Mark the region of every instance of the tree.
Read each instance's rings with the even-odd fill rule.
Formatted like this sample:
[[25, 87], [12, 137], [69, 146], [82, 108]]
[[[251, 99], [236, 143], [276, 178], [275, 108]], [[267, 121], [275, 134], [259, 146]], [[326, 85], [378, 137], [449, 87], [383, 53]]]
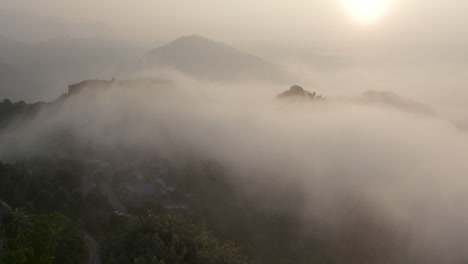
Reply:
[[242, 264], [251, 263], [241, 252], [240, 248], [232, 243], [221, 243], [202, 227], [195, 225], [189, 219], [171, 214], [167, 215], [155, 216], [150, 214], [138, 217], [130, 221], [123, 231], [118, 234], [108, 238], [103, 246], [103, 263], [116, 264], [138, 263], [139, 264], [161, 264], [165, 263], [178, 264], [188, 263], [195, 264]]
[[10, 229], [15, 231], [12, 237], [7, 235], [7, 241], [5, 249], [0, 256], [0, 263], [5, 264], [60, 264], [64, 263], [69, 264], [75, 264], [84, 263], [87, 257], [87, 249], [83, 239], [83, 235], [76, 225], [68, 218], [59, 213], [55, 213], [44, 215], [28, 215], [26, 218], [24, 212], [18, 212], [12, 219], [13, 220], [9, 225]]
[[45, 210], [47, 212], [51, 212], [53, 208], [53, 201], [54, 201], [52, 193], [48, 190], [46, 189], [40, 190], [38, 202], [39, 200], [39, 202]]
[[70, 195], [70, 197], [68, 205], [68, 209], [70, 216], [74, 219], [81, 219], [83, 215], [85, 212], [85, 203], [83, 199], [82, 198], [82, 193], [77, 189], [75, 189]]
[[24, 170], [20, 166], [16, 166], [9, 164], [5, 164], [0, 161], [0, 200], [8, 201], [9, 204], [13, 206], [24, 203], [26, 192], [25, 187], [26, 183]]

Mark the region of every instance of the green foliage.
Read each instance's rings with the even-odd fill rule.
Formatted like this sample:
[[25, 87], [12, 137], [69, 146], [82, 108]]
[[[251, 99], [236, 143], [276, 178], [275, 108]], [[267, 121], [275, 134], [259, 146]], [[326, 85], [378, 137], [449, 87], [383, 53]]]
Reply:
[[12, 103], [10, 99], [5, 99], [0, 102], [0, 128], [8, 125], [13, 121], [18, 119], [22, 119], [33, 116], [34, 114], [38, 113], [41, 107], [48, 104], [42, 102], [38, 103], [28, 104], [23, 101], [16, 102]]
[[26, 197], [26, 193], [25, 186], [27, 182], [25, 171], [22, 167], [16, 166], [9, 164], [5, 164], [0, 161], [0, 198], [8, 202], [13, 205], [22, 203]]
[[28, 212], [39, 213], [48, 213], [56, 211], [62, 212], [75, 219], [79, 219], [85, 210], [84, 203], [79, 190], [81, 182], [81, 175], [83, 168], [79, 163], [71, 160], [61, 160], [53, 162], [48, 160], [34, 160], [26, 164], [5, 164], [0, 161], [0, 200], [6, 201], [12, 206], [26, 209]]
[[114, 236], [107, 239], [107, 243], [103, 245], [103, 263], [114, 264], [125, 264], [129, 263], [140, 264], [161, 264], [165, 263], [178, 264], [183, 264], [187, 263], [196, 264], [238, 264], [251, 263], [246, 257], [242, 255], [240, 248], [232, 243], [223, 244], [206, 231], [204, 227], [197, 226], [187, 219], [176, 215], [163, 215], [159, 216], [149, 215], [134, 218], [127, 226], [124, 231]]
[[116, 216], [109, 204], [108, 205], [107, 197], [102, 194], [98, 189], [99, 188], [94, 188], [87, 196], [84, 201], [84, 205], [86, 209], [83, 218], [85, 226], [88, 231], [93, 234], [100, 234], [115, 231], [114, 229], [120, 227], [119, 221], [114, 218], [121, 218], [121, 217]]
[[12, 218], [10, 223], [5, 224], [11, 229], [9, 233], [14, 236], [7, 236], [6, 245], [1, 253], [0, 259], [0, 263], [5, 264], [60, 264], [64, 263], [75, 264], [83, 264], [87, 257], [87, 249], [81, 231], [75, 226], [71, 220], [59, 213], [54, 213], [46, 215], [33, 215], [25, 216], [25, 214], [17, 211]]

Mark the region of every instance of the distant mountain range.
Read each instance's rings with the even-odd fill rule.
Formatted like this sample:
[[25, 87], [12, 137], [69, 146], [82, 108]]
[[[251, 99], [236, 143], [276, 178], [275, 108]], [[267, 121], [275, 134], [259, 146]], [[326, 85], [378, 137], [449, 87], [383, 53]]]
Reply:
[[22, 73], [22, 76], [31, 80], [32, 84], [27, 94], [19, 93], [17, 94], [10, 90], [7, 94], [5, 85], [0, 85], [0, 97], [8, 97], [13, 100], [24, 100], [51, 99], [62, 92], [68, 84], [92, 78], [112, 78], [129, 72], [131, 64], [136, 64], [137, 59], [145, 50], [122, 41], [100, 38], [81, 38], [59, 37], [35, 43], [27, 43], [0, 36], [0, 61]]
[[150, 51], [144, 58], [144, 67], [148, 69], [172, 69], [197, 78], [217, 80], [236, 80], [247, 79], [276, 81], [288, 78], [287, 75], [276, 66], [258, 57], [240, 51], [225, 44], [213, 41], [198, 35], [192, 35], [179, 38], [168, 44]]
[[[170, 43], [145, 53], [143, 49], [121, 41], [102, 38], [82, 38], [60, 37], [34, 43], [27, 43], [0, 36], [0, 63], [4, 63], [0, 70], [0, 98], [31, 101], [42, 100], [51, 100], [64, 91], [67, 85], [89, 79], [131, 78], [143, 72], [160, 72], [167, 70], [175, 70], [191, 77], [204, 80], [231, 81], [252, 80], [266, 82], [291, 82], [290, 77], [277, 66], [253, 55], [245, 53], [227, 45], [195, 35], [179, 38]], [[17, 79], [23, 80], [18, 83]]]

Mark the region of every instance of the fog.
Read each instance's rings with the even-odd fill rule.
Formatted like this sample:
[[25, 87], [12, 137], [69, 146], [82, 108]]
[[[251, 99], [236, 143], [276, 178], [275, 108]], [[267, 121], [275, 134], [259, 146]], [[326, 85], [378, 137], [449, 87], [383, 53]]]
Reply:
[[[131, 4], [123, 0], [88, 1], [28, 0], [18, 1], [0, 0], [0, 99], [53, 102], [34, 115], [16, 120], [0, 131], [0, 160], [13, 161], [40, 156], [86, 159], [99, 157], [117, 163], [156, 154], [176, 166], [199, 160], [216, 160], [226, 168], [229, 182], [240, 195], [253, 201], [254, 206], [273, 213], [293, 213], [300, 220], [304, 235], [318, 228], [325, 239], [334, 239], [361, 246], [370, 255], [389, 254], [382, 263], [465, 263], [468, 258], [468, 178], [468, 135], [467, 44], [468, 2], [459, 0], [394, 0], [389, 11], [376, 22], [365, 24], [352, 21], [340, 1], [265, 1], [183, 1], [141, 0]], [[67, 85], [90, 79], [114, 79], [130, 79], [125, 85], [98, 86], [57, 98], [66, 91]], [[322, 102], [303, 98], [278, 99], [278, 95], [294, 84], [327, 97]], [[343, 249], [337, 252], [337, 263], [347, 263], [338, 257], [354, 254]], [[144, 63], [155, 58], [162, 68], [147, 67]]]
[[[427, 263], [457, 263], [467, 257], [465, 247], [468, 233], [466, 229], [468, 196], [465, 189], [468, 166], [465, 161], [468, 150], [467, 133], [446, 117], [433, 114], [423, 114], [386, 103], [361, 102], [357, 93], [353, 96], [331, 96], [325, 101], [309, 101], [301, 99], [279, 100], [276, 96], [284, 87], [248, 83], [233, 85], [197, 81], [178, 75], [171, 75], [177, 81], [170, 85], [119, 87], [101, 90], [85, 90], [68, 98], [57, 106], [44, 110], [34, 119], [13, 124], [0, 135], [1, 155], [3, 159], [58, 153], [62, 157], [78, 153], [79, 146], [91, 146], [93, 153], [123, 154], [130, 149], [133, 156], [127, 159], [155, 151], [173, 162], [183, 163], [192, 158], [220, 161], [229, 173], [229, 181], [236, 186], [237, 191], [256, 200], [258, 206], [279, 212], [299, 209], [299, 215], [304, 221], [304, 233], [309, 228], [307, 222], [320, 222], [327, 231], [340, 233], [340, 228], [369, 221], [380, 230], [374, 243], [385, 243], [387, 228], [404, 250], [393, 256], [401, 261], [423, 261]], [[63, 133], [71, 135], [63, 144], [76, 143], [75, 149], [64, 151], [57, 140]], [[292, 204], [285, 198], [289, 192], [304, 195], [304, 203]], [[364, 224], [362, 232], [367, 235], [372, 228]], [[270, 187], [275, 189], [274, 193], [266, 192]]]

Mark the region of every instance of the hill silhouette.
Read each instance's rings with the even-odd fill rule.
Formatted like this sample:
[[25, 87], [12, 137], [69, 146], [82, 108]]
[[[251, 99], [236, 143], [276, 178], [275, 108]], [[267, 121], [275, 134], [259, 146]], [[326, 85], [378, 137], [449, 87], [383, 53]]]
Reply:
[[290, 87], [290, 89], [278, 95], [279, 98], [284, 99], [288, 98], [297, 99], [318, 100], [325, 100], [325, 97], [319, 95], [315, 92], [311, 92], [306, 90], [302, 87], [297, 85], [294, 85]]
[[172, 42], [161, 47], [152, 50], [146, 55], [144, 63], [145, 67], [151, 69], [173, 69], [194, 77], [207, 79], [224, 80], [238, 80], [243, 79], [270, 80], [274, 81], [285, 77], [281, 70], [274, 65], [258, 57], [248, 54], [229, 46], [203, 37], [198, 35], [192, 35], [179, 38]]
[[[29, 84], [29, 92], [22, 92], [20, 87], [5, 92], [9, 87], [4, 85], [5, 81], [0, 80], [0, 91], [4, 92], [2, 96], [15, 100], [24, 100], [29, 101], [53, 99], [67, 84], [91, 78], [109, 78], [126, 74], [134, 70], [134, 65], [143, 52], [143, 50], [124, 41], [102, 38], [84, 38], [60, 37], [33, 43], [22, 42], [0, 35], [0, 61], [21, 73], [22, 83]], [[11, 79], [19, 74], [15, 73], [7, 78]]]

